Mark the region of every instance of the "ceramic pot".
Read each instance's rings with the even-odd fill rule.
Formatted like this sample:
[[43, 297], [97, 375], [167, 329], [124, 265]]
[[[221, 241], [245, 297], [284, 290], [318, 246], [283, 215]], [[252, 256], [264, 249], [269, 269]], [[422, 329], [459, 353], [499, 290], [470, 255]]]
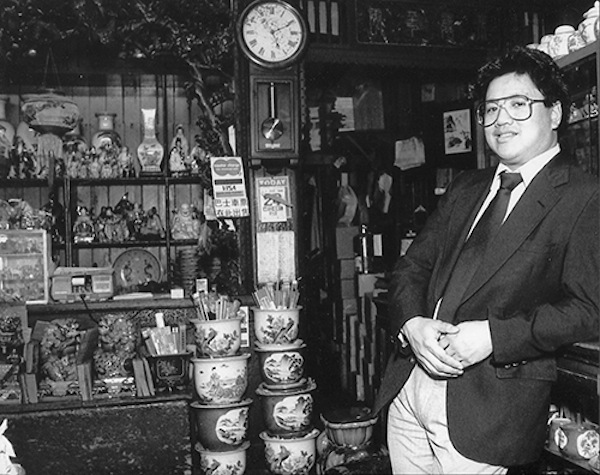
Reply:
[[171, 391], [175, 388], [186, 388], [189, 382], [190, 364], [191, 353], [178, 353], [180, 354], [152, 355], [148, 356], [148, 360], [154, 382], [157, 389]]
[[34, 94], [25, 96], [25, 100], [22, 106], [22, 110], [25, 122], [34, 130], [43, 134], [52, 134], [60, 136], [68, 132], [77, 126], [79, 118], [79, 110], [77, 105], [71, 100], [66, 98], [62, 92], [56, 91], [50, 89], [39, 94]]
[[587, 44], [583, 37], [582, 32], [578, 30], [573, 33], [569, 38], [568, 43], [568, 47], [569, 53], [576, 51], [582, 48]]
[[287, 390], [279, 389], [270, 389], [261, 383], [255, 393], [260, 396], [264, 422], [269, 434], [274, 435], [287, 435], [302, 434], [306, 433], [312, 429], [312, 417], [314, 402], [312, 393], [316, 388], [314, 381], [310, 380], [302, 387]]
[[196, 430], [197, 442], [197, 447], [201, 447], [203, 450], [220, 451], [226, 451], [239, 446], [246, 441], [248, 426], [249, 407], [253, 400], [248, 398], [236, 403], [224, 404], [201, 404], [197, 402], [191, 403], [192, 412]]
[[316, 439], [320, 433], [317, 429], [314, 429], [303, 436], [291, 437], [280, 437], [272, 435], [266, 431], [260, 432], [260, 437], [264, 443], [265, 458], [268, 466], [271, 473], [278, 475], [307, 475], [315, 464], [316, 454]]
[[156, 137], [155, 121], [156, 117], [156, 108], [142, 110], [144, 129], [144, 137], [137, 150], [137, 155], [141, 168], [141, 174], [160, 174], [162, 161], [164, 156], [164, 147], [158, 141]]
[[600, 441], [600, 437], [597, 426], [590, 424], [579, 424], [573, 422], [560, 426], [557, 430], [560, 451], [568, 457], [575, 459], [590, 459], [599, 454]]
[[118, 133], [114, 129], [114, 122], [116, 115], [115, 113], [105, 112], [100, 112], [95, 114], [98, 121], [98, 130], [92, 138], [92, 144], [98, 152], [102, 149], [120, 149], [121, 145], [121, 139]]
[[200, 401], [206, 404], [224, 404], [236, 402], [241, 400], [247, 388], [248, 382], [248, 373], [247, 368], [250, 355], [248, 352], [240, 355], [234, 356], [215, 358], [193, 358], [192, 360], [194, 367], [194, 386]]
[[561, 25], [556, 28], [554, 34], [551, 39], [549, 45], [549, 53], [551, 57], [556, 58], [569, 54], [569, 39], [571, 35], [575, 32], [575, 28], [570, 25]]
[[321, 414], [321, 419], [324, 425], [325, 431], [329, 440], [338, 447], [357, 449], [368, 446], [372, 437], [374, 427], [378, 420], [378, 415], [372, 416], [369, 408], [350, 408], [348, 409], [337, 409], [326, 414]]
[[550, 421], [548, 437], [548, 442], [547, 446], [549, 450], [556, 452], [560, 451], [560, 438], [565, 434], [562, 432], [557, 433], [558, 429], [563, 426], [572, 422], [570, 419], [562, 417], [555, 417]]
[[581, 33], [584, 40], [586, 44], [592, 43], [598, 39], [598, 23], [600, 15], [600, 9], [599, 4], [595, 2], [594, 6], [584, 13], [583, 17], [584, 17], [583, 21], [580, 23], [578, 28]]
[[200, 456], [200, 466], [202, 473], [214, 475], [242, 475], [246, 469], [246, 452], [250, 445], [250, 442], [246, 442], [239, 447], [230, 451], [212, 451], [196, 448]]
[[259, 357], [261, 376], [265, 384], [270, 388], [279, 388], [283, 389], [288, 386], [298, 384], [302, 379], [304, 375], [305, 362], [304, 353], [307, 344], [295, 345], [267, 345], [263, 347], [257, 344], [255, 350]]
[[552, 38], [553, 35], [544, 35], [540, 40], [540, 42], [537, 49], [547, 54], [550, 54], [549, 49], [550, 42]]
[[235, 355], [239, 351], [241, 344], [241, 328], [242, 318], [227, 318], [229, 319], [211, 320], [206, 320], [194, 319], [190, 321], [195, 325], [195, 341], [198, 355], [202, 357], [218, 357]]
[[254, 322], [253, 326], [255, 337], [258, 343], [262, 345], [277, 344], [288, 344], [296, 342], [298, 337], [301, 306], [293, 309], [282, 309], [276, 310], [253, 308]]

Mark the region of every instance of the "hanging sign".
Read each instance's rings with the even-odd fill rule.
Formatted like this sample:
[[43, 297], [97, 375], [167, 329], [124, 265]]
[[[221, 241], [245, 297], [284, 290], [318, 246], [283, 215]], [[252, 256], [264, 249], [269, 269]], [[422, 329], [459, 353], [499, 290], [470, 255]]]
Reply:
[[249, 215], [249, 208], [241, 157], [211, 157], [211, 164], [215, 213], [218, 218], [225, 217], [241, 217]]
[[261, 223], [267, 223], [286, 222], [291, 216], [291, 209], [289, 180], [288, 176], [278, 176], [276, 177], [258, 177], [256, 180], [258, 190], [259, 210], [259, 219]]

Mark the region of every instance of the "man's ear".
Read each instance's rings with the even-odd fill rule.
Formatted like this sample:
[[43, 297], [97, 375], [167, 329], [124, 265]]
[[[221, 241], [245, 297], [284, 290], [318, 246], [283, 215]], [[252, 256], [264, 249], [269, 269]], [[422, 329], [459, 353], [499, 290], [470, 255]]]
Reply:
[[555, 131], [560, 126], [562, 119], [562, 105], [560, 101], [557, 101], [552, 105], [551, 118], [552, 127]]

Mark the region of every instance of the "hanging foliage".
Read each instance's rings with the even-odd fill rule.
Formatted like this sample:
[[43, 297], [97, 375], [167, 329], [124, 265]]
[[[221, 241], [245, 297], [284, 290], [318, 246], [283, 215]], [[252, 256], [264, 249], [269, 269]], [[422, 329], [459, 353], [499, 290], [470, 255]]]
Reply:
[[183, 62], [188, 68], [190, 80], [187, 86], [188, 95], [191, 100], [196, 100], [201, 110], [203, 119], [212, 133], [209, 148], [219, 154], [230, 155], [232, 151], [226, 131], [232, 116], [225, 116], [216, 106], [233, 96], [232, 74], [233, 18], [231, 4], [224, 0], [2, 0], [0, 11], [0, 71], [4, 71], [11, 65], [19, 65], [49, 49], [68, 49], [69, 45], [85, 45], [90, 52], [99, 51], [114, 58], [163, 60], [172, 59]]

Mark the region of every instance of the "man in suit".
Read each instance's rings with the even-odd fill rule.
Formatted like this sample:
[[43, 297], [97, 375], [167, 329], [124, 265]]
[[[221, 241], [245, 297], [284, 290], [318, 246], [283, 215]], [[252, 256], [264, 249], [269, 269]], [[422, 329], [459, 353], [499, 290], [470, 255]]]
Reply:
[[376, 413], [389, 403], [388, 424], [388, 445], [394, 474], [415, 474], [420, 473], [505, 474], [509, 467], [533, 462], [539, 457], [545, 441], [550, 389], [557, 376], [555, 354], [567, 345], [599, 337], [599, 216], [597, 179], [579, 169], [558, 144], [558, 128], [566, 122], [570, 101], [560, 71], [549, 56], [537, 50], [518, 47], [480, 69], [474, 93], [479, 101], [477, 120], [484, 129], [487, 143], [499, 158], [498, 167], [462, 172], [449, 187], [423, 229], [394, 269], [388, 309], [393, 334], [397, 336], [397, 349], [388, 363], [375, 406]]

